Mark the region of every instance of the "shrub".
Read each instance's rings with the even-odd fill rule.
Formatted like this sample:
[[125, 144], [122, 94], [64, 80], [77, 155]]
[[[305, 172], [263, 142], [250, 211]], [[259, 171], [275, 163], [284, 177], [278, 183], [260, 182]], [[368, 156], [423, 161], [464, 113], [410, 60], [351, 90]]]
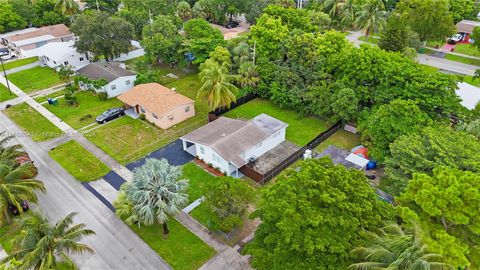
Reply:
[[100, 93], [99, 91], [97, 95], [100, 101], [104, 101], [108, 99], [108, 93], [105, 91], [101, 91]]

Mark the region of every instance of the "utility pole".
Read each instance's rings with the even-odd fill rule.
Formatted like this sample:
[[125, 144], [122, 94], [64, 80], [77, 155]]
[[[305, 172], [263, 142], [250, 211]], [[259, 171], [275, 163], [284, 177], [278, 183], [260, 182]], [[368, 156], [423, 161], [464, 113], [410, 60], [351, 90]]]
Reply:
[[151, 25], [153, 22], [151, 11], [150, 8], [148, 12], [149, 14], [149, 21]]
[[97, 11], [99, 11], [99, 5], [98, 0], [96, 0], [96, 3]]
[[0, 56], [0, 60], [2, 67], [4, 76], [6, 80], [8, 91], [9, 89], [9, 95], [11, 96], [12, 94], [8, 79], [4, 65], [4, 61], [2, 56]]

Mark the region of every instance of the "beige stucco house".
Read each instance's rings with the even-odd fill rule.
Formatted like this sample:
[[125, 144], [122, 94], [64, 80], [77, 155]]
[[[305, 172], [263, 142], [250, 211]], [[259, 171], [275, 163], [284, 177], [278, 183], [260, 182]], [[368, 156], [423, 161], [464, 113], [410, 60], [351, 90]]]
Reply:
[[194, 101], [191, 99], [176, 92], [175, 89], [170, 89], [157, 83], [139, 84], [117, 97], [124, 103], [126, 108], [132, 110], [137, 114], [143, 114], [146, 120], [153, 123], [162, 129], [166, 129], [191, 117], [195, 116]]

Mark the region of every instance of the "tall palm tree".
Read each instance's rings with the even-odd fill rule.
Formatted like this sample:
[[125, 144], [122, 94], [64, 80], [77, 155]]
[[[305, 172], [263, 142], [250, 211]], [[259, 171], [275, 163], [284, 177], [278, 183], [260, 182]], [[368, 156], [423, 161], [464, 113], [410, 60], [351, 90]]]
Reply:
[[215, 61], [208, 59], [200, 67], [201, 70], [199, 74], [203, 86], [197, 91], [197, 99], [203, 96], [207, 96], [209, 106], [211, 110], [214, 110], [221, 107], [230, 107], [231, 103], [236, 101], [236, 95], [237, 87], [230, 82], [232, 82], [238, 79], [238, 76], [228, 74], [228, 69], [224, 66], [219, 64]]
[[377, 233], [368, 232], [371, 239], [371, 245], [364, 247], [357, 247], [352, 252], [362, 258], [362, 262], [352, 264], [348, 269], [369, 270], [424, 270], [447, 269], [454, 269], [451, 265], [442, 262], [442, 256], [440, 255], [428, 252], [428, 247], [422, 242], [422, 232], [418, 225], [414, 225], [414, 231], [411, 233], [406, 232], [397, 224], [390, 224], [383, 228]]
[[340, 8], [340, 15], [339, 13], [341, 25], [344, 27], [349, 27], [354, 23], [355, 19], [355, 7], [354, 0], [345, 0], [345, 2], [341, 3]]
[[9, 205], [13, 205], [21, 212], [22, 210], [21, 203], [24, 199], [33, 202], [37, 202], [38, 198], [35, 192], [36, 190], [45, 191], [45, 188], [42, 182], [31, 178], [36, 174], [36, 169], [33, 164], [27, 163], [20, 165], [17, 164], [13, 165], [7, 162], [8, 163], [0, 163], [0, 213], [0, 223], [6, 220], [9, 224], [11, 221], [8, 209]]
[[157, 160], [159, 159], [148, 158], [144, 165], [134, 170], [134, 177], [131, 183], [126, 184], [125, 191], [127, 197], [133, 206], [132, 211], [140, 223], [147, 225], [151, 225], [156, 222], [162, 225], [164, 234], [168, 235], [169, 231], [167, 225], [168, 217], [177, 215], [186, 203], [188, 198], [186, 191], [188, 187], [188, 181], [183, 179], [179, 180], [182, 173], [180, 167], [170, 165], [166, 159]]
[[328, 14], [329, 14], [331, 19], [333, 20], [338, 14], [341, 6], [343, 4], [344, 0], [325, 0], [323, 4], [324, 6], [324, 11]]
[[386, 23], [387, 16], [387, 12], [385, 10], [385, 6], [382, 0], [369, 0], [363, 7], [362, 9], [356, 13], [355, 27], [364, 31], [368, 41], [368, 36], [373, 32], [377, 32], [382, 30]]
[[233, 56], [233, 61], [236, 67], [240, 67], [243, 64], [247, 62], [251, 61], [251, 50], [249, 45], [245, 42], [240, 42], [237, 46], [233, 48], [232, 52]]
[[62, 219], [58, 221], [55, 225], [51, 225], [46, 218], [42, 217], [39, 213], [32, 213], [32, 215], [25, 219], [22, 229], [23, 233], [15, 240], [14, 251], [2, 261], [4, 262], [13, 259], [18, 259], [22, 260], [22, 265], [17, 269], [22, 270], [32, 269], [39, 270], [57, 269], [59, 263], [65, 264], [71, 267], [76, 268], [69, 254], [73, 254], [94, 253], [93, 249], [87, 245], [79, 242], [86, 236], [93, 235], [96, 233], [86, 228], [85, 224], [73, 224], [73, 219], [76, 213], [71, 213]]
[[55, 5], [55, 10], [61, 12], [62, 14], [71, 16], [75, 14], [79, 11], [79, 7], [76, 1], [74, 0], [57, 0], [56, 4]]

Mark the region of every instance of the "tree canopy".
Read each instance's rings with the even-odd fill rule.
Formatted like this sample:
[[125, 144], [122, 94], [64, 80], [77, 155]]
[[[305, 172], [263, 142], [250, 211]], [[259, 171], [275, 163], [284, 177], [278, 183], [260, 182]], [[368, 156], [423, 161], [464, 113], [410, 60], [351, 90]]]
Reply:
[[75, 46], [78, 52], [83, 53], [89, 52], [94, 54], [96, 59], [103, 57], [108, 60], [112, 59], [119, 56], [123, 53], [127, 53], [131, 45], [130, 41], [134, 35], [134, 30], [132, 25], [121, 18], [109, 16], [107, 13], [94, 11], [89, 13], [84, 13], [76, 18], [75, 22], [71, 27], [72, 32], [79, 38], [75, 42]]
[[426, 113], [422, 112], [418, 106], [412, 100], [395, 100], [387, 104], [381, 105], [377, 108], [374, 108], [371, 112], [365, 111], [360, 119], [359, 126], [362, 136], [362, 141], [368, 148], [371, 155], [378, 161], [382, 162], [390, 155], [389, 145], [394, 142], [397, 138], [403, 135], [420, 132], [424, 128], [432, 124], [432, 121]]
[[261, 218], [262, 223], [256, 231], [254, 240], [246, 247], [246, 252], [252, 255], [252, 266], [259, 270], [266, 269], [299, 269], [328, 268], [334, 266], [339, 269], [346, 269], [350, 262], [350, 250], [360, 242], [362, 238], [361, 231], [376, 228], [384, 221], [392, 218], [391, 206], [380, 200], [368, 183], [363, 173], [355, 170], [348, 170], [341, 165], [334, 165], [330, 159], [324, 158], [318, 160], [308, 160], [299, 164], [299, 170], [293, 170], [279, 177], [274, 185], [265, 190], [262, 202], [255, 215]]
[[155, 18], [152, 24], [146, 25], [143, 30], [143, 37], [142, 44], [147, 55], [153, 57], [162, 62], [173, 64], [181, 61], [180, 51], [182, 39], [174, 22], [170, 16], [160, 15]]
[[225, 42], [222, 33], [218, 29], [211, 27], [207, 21], [203, 19], [193, 19], [188, 21], [184, 24], [185, 38], [183, 44], [184, 48], [183, 50], [187, 53], [192, 53], [195, 58], [191, 63], [197, 64], [201, 64], [208, 58], [210, 53], [218, 46], [223, 46]]

